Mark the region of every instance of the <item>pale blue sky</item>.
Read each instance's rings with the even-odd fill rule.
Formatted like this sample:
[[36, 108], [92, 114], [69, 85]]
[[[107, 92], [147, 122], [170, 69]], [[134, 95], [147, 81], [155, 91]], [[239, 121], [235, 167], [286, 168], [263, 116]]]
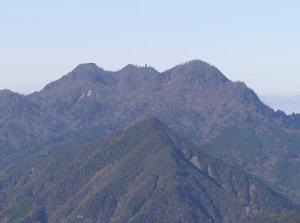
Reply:
[[28, 0], [24, 1], [6, 0], [0, 0], [0, 89], [9, 88], [15, 91], [28, 93], [40, 89], [47, 83], [58, 78], [72, 69], [79, 63], [88, 62], [94, 62], [107, 70], [116, 70], [130, 63], [141, 65], [147, 63], [162, 71], [178, 63], [197, 58], [210, 62], [222, 70], [230, 80], [243, 80], [260, 94], [293, 94], [300, 93], [300, 1], [254, 0], [249, 1], [233, 0], [129, 0], [125, 1], [109, 0], [104, 1], [98, 0], [54, 0], [48, 1]]

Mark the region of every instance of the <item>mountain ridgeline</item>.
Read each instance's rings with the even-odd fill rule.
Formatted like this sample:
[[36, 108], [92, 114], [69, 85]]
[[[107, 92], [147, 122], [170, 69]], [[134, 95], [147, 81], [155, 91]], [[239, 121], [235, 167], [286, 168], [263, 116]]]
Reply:
[[[195, 219], [201, 222], [246, 222], [269, 212], [276, 216], [289, 207], [295, 210], [289, 201], [274, 191], [279, 192], [294, 202], [300, 204], [300, 114], [287, 115], [280, 111], [275, 111], [263, 103], [253, 91], [241, 82], [232, 82], [215, 67], [201, 60], [194, 60], [160, 72], [149, 66], [141, 67], [133, 65], [128, 65], [117, 71], [107, 71], [94, 64], [82, 64], [60, 79], [49, 84], [39, 91], [26, 96], [6, 90], [0, 91], [0, 207], [3, 219], [22, 219], [26, 212], [27, 222], [49, 215], [50, 222], [85, 222], [105, 222], [105, 218], [112, 222], [149, 222], [146, 215], [152, 216], [158, 198], [168, 211], [169, 202], [177, 204], [178, 216], [166, 216], [162, 222], [173, 220], [191, 222]], [[110, 134], [125, 129], [149, 117], [156, 117], [181, 136], [197, 145], [190, 150], [177, 145], [172, 137], [168, 141], [155, 139], [144, 146], [150, 149], [137, 149], [143, 146], [135, 144], [126, 148], [128, 142], [124, 139], [117, 149], [109, 146], [119, 140], [123, 132], [113, 135], [114, 141], [108, 143]], [[224, 179], [208, 173], [202, 165], [206, 165], [204, 161], [198, 161], [199, 154], [212, 160], [222, 166]], [[130, 169], [130, 162], [125, 161], [125, 154], [133, 152], [141, 160], [153, 162], [158, 169], [151, 171], [136, 161], [136, 165], [140, 172]], [[166, 159], [166, 172], [160, 173], [165, 168], [147, 152], [155, 156], [157, 151], [149, 145], [163, 144], [161, 159]], [[174, 179], [174, 185], [163, 184], [173, 201], [167, 200], [166, 195], [157, 189], [161, 179]], [[135, 211], [127, 210], [130, 206], [128, 202], [134, 194], [145, 194], [139, 200]], [[171, 131], [161, 123], [157, 134]], [[255, 192], [256, 188], [261, 188], [257, 199], [248, 195]], [[105, 209], [100, 216], [96, 215], [98, 206]], [[234, 189], [235, 181], [242, 182], [240, 189]], [[139, 173], [144, 176], [138, 180], [129, 174], [134, 174], [138, 177]], [[223, 206], [227, 201], [231, 209], [226, 211]], [[218, 157], [230, 165], [217, 161]], [[117, 178], [110, 178], [111, 175], [121, 175]], [[181, 168], [187, 175], [179, 174]], [[234, 206], [233, 201], [243, 207]], [[128, 168], [128, 173], [120, 170]], [[225, 195], [225, 203], [220, 202]], [[36, 173], [36, 169], [41, 170], [40, 174]], [[230, 180], [231, 186], [225, 186]], [[147, 201], [154, 198], [153, 203]], [[279, 205], [277, 210], [273, 204]], [[240, 167], [251, 175], [243, 172]], [[126, 183], [127, 178], [132, 180]], [[161, 217], [159, 213], [154, 214]]]
[[155, 118], [149, 118], [124, 131], [115, 133], [97, 142], [81, 147], [60, 151], [51, 152], [29, 162], [25, 162], [13, 171], [8, 171], [1, 179], [3, 189], [9, 188], [9, 192], [3, 197], [3, 208], [0, 218], [1, 222], [35, 222], [27, 220], [38, 210], [40, 219], [36, 222], [68, 222], [72, 223], [91, 222], [99, 223], [106, 222], [210, 222], [218, 223], [253, 222], [257, 219], [272, 214], [278, 214], [299, 209], [290, 200], [272, 190], [255, 177], [248, 174], [238, 167], [234, 167], [212, 158], [203, 153], [199, 148], [183, 139], [165, 125]]

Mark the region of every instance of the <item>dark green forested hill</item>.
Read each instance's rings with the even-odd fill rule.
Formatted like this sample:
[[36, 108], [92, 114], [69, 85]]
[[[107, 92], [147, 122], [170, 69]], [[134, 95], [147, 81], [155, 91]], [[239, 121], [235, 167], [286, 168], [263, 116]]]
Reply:
[[206, 155], [197, 147], [178, 136], [163, 123], [154, 118], [149, 118], [128, 129], [111, 135], [100, 141], [89, 145], [75, 148], [66, 148], [37, 155], [26, 161], [2, 171], [0, 176], [1, 194], [0, 221], [9, 223], [16, 222], [49, 222], [53, 223], [60, 222], [80, 223], [85, 222], [101, 223], [106, 222], [164, 222], [243, 223], [251, 222], [261, 216], [278, 214], [297, 209], [295, 205], [282, 195], [275, 192], [255, 177], [248, 174], [238, 167], [229, 165], [219, 160]]

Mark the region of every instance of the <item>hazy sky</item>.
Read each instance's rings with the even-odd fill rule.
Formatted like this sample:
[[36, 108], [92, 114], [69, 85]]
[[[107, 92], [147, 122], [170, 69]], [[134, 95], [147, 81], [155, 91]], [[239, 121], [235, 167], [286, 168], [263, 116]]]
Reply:
[[295, 94], [300, 92], [300, 1], [280, 0], [252, 0], [247, 1], [235, 0], [129, 0], [125, 1], [107, 0], [53, 0], [49, 1], [31, 0], [22, 1], [10, 0], [0, 0], [0, 88], [9, 88], [15, 91], [27, 93], [41, 88], [48, 82], [56, 79], [74, 68], [77, 64], [85, 62], [94, 62], [105, 69], [114, 70], [118, 69], [129, 63], [143, 65], [147, 63], [162, 71], [178, 63], [197, 58], [207, 61], [217, 66], [232, 80], [243, 80], [260, 94]]

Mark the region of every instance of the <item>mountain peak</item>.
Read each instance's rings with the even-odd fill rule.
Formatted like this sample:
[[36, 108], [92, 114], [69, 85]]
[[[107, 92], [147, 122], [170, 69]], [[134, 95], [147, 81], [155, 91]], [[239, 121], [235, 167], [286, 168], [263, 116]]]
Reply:
[[4, 90], [0, 90], [0, 96], [8, 97], [13, 96], [24, 96], [20, 94], [12, 91], [8, 89], [2, 89]]
[[81, 80], [101, 82], [105, 82], [109, 75], [109, 73], [105, 71], [94, 63], [82, 63], [84, 64], [79, 64], [75, 69], [65, 76], [65, 77], [70, 78], [73, 80]]
[[81, 63], [83, 64], [79, 64], [72, 72], [81, 72], [79, 73], [83, 72], [85, 73], [88, 72], [99, 72], [99, 70], [103, 70], [102, 69], [98, 67], [95, 63]]
[[148, 66], [146, 63], [145, 66], [140, 66], [132, 64], [129, 64], [127, 65], [120, 70], [120, 71], [131, 72], [138, 72], [136, 71], [141, 72], [141, 71], [146, 72], [153, 72], [158, 73], [158, 71], [153, 68], [154, 67]]
[[127, 65], [120, 70], [135, 70], [139, 68], [139, 66], [133, 64], [129, 64]]
[[2, 89], [1, 91], [0, 89], [0, 94], [14, 94], [16, 93], [8, 89]]
[[133, 125], [132, 128], [134, 128], [142, 126], [142, 128], [148, 130], [152, 131], [156, 131], [168, 128], [166, 124], [161, 121], [158, 118], [151, 116]]
[[221, 72], [220, 70], [219, 70], [214, 66], [208, 63], [201, 60], [192, 60], [185, 63], [180, 64], [166, 71], [165, 73], [169, 73], [171, 76], [171, 78], [186, 77], [190, 77], [190, 79], [197, 82], [200, 81], [199, 83], [212, 84], [222, 84], [229, 81]]
[[213, 66], [211, 65], [207, 62], [204, 61], [200, 59], [192, 59], [194, 60], [190, 60], [184, 63], [183, 65], [204, 65]]
[[176, 66], [174, 67], [181, 68], [195, 68], [193, 69], [199, 68], [197, 69], [202, 68], [202, 69], [206, 67], [207, 68], [215, 68], [216, 70], [215, 66], [212, 65], [207, 62], [204, 61], [199, 59], [195, 59], [193, 60], [192, 60], [179, 64]]
[[162, 136], [169, 132], [170, 130], [168, 126], [164, 123], [155, 117], [149, 117], [144, 119], [134, 124], [129, 128], [128, 127], [128, 131], [132, 132], [136, 132], [140, 134], [146, 134], [146, 135], [154, 133]]

